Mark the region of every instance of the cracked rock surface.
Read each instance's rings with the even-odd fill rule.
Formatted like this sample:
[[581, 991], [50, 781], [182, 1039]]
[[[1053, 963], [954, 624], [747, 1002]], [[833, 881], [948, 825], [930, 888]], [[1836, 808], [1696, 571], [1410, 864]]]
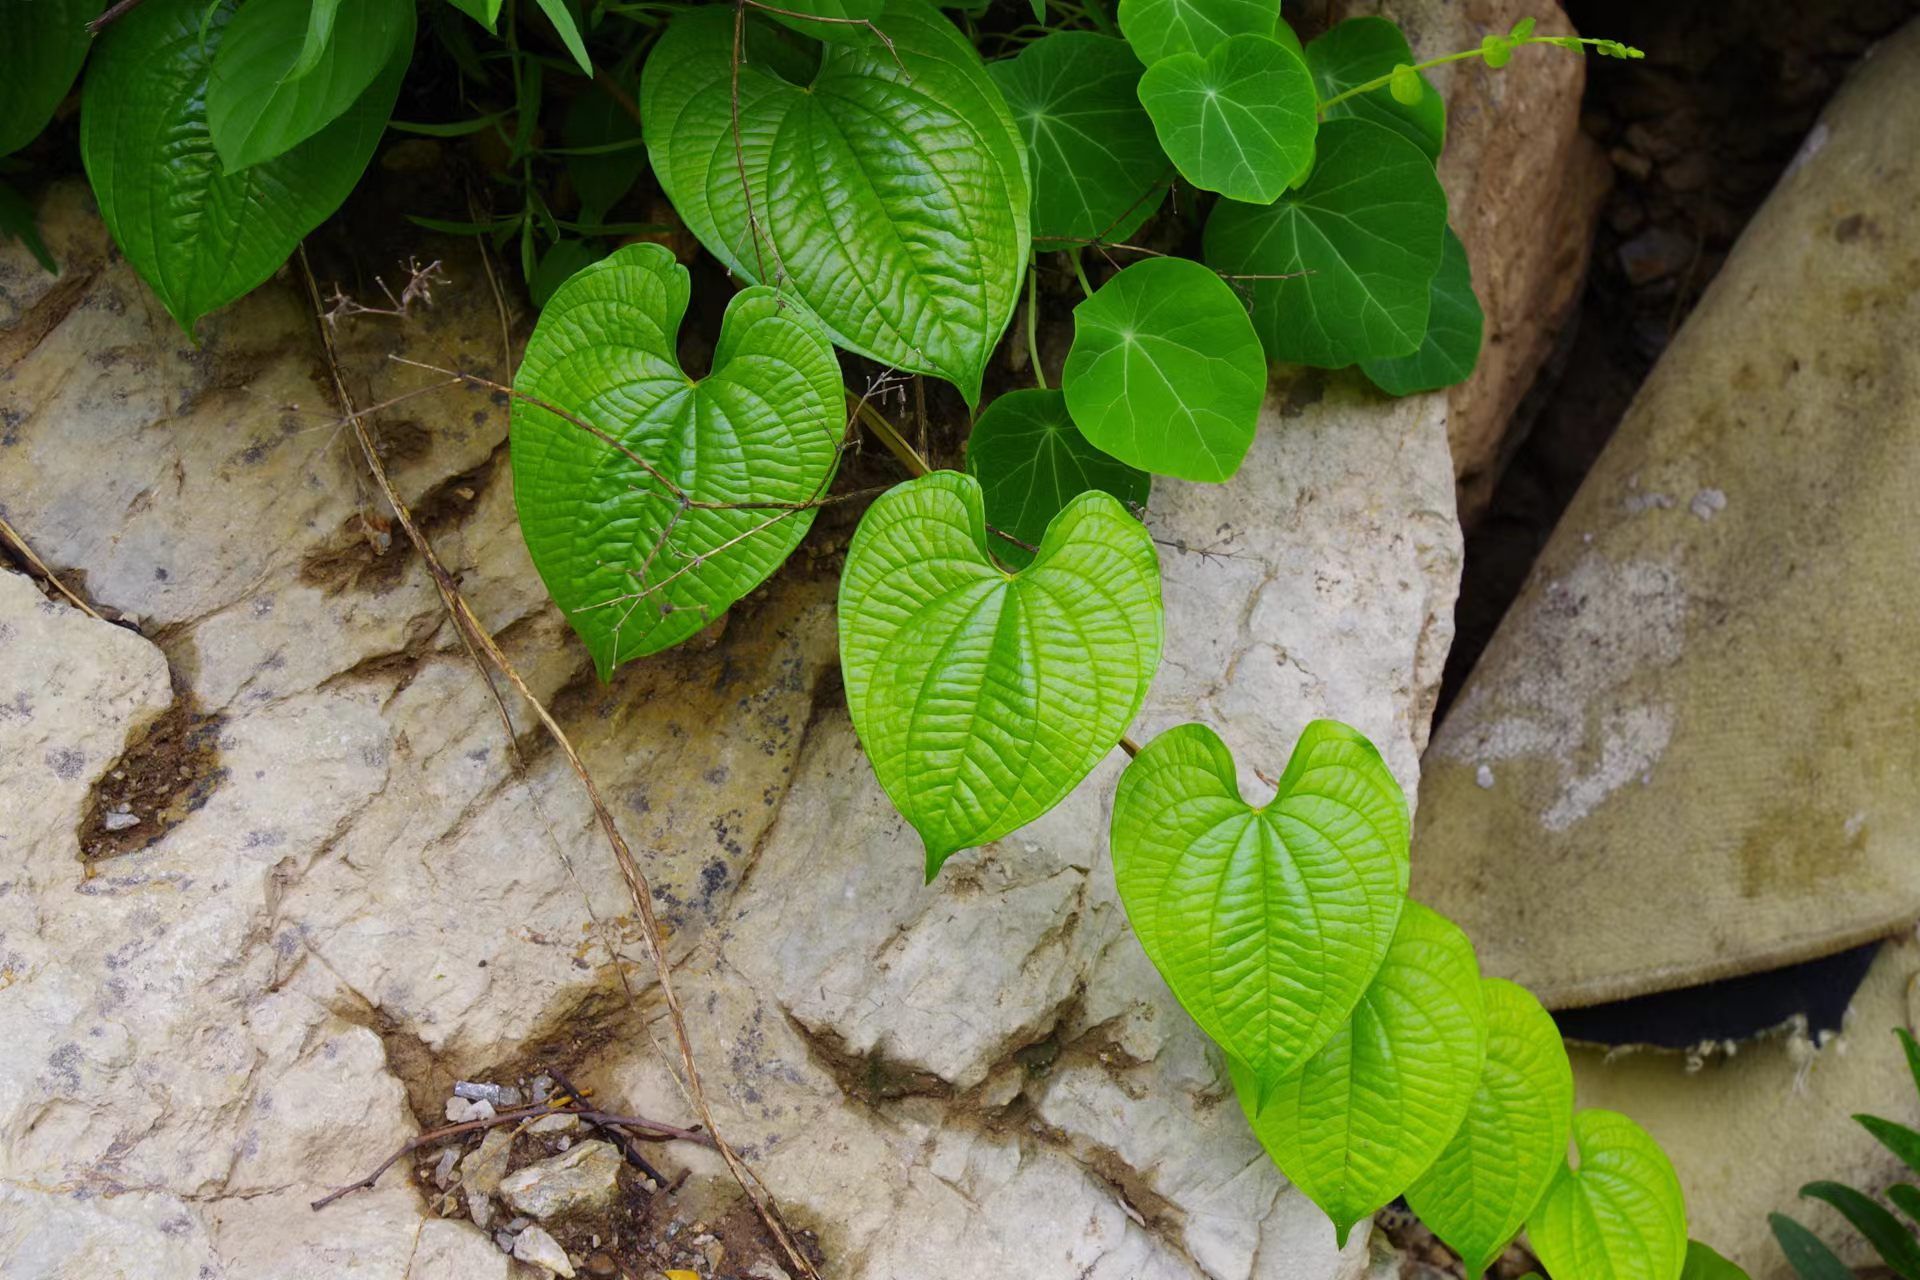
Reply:
[[[602, 1096], [676, 1123], [689, 1117], [656, 1046], [671, 1046], [620, 883], [575, 780], [517, 707], [518, 776], [495, 707], [404, 540], [353, 477], [311, 321], [295, 284], [275, 281], [183, 339], [110, 246], [78, 185], [47, 195], [41, 222], [66, 271], [48, 278], [14, 244], [0, 247], [0, 508], [52, 566], [126, 626], [92, 620], [3, 571], [0, 578], [0, 1239], [7, 1276], [401, 1279], [529, 1273], [462, 1221], [435, 1219], [408, 1163], [317, 1214], [308, 1201], [361, 1177], [440, 1112], [453, 1080], [509, 1079], [550, 1061]], [[922, 886], [917, 841], [886, 803], [852, 736], [838, 683], [832, 598], [849, 519], [822, 521], [789, 566], [702, 637], [600, 683], [531, 570], [513, 520], [503, 404], [483, 392], [449, 389], [386, 411], [375, 428], [392, 470], [482, 619], [566, 725], [652, 878], [705, 1078], [722, 1126], [840, 1278], [1336, 1280], [1365, 1272], [1366, 1232], [1338, 1253], [1330, 1226], [1270, 1165], [1241, 1122], [1220, 1060], [1172, 1000], [1131, 937], [1113, 888], [1104, 837], [1118, 753], [1049, 816]], [[1386, 403], [1351, 380], [1314, 375], [1277, 383], [1247, 467], [1229, 486], [1163, 485], [1150, 517], [1163, 549], [1169, 648], [1137, 737], [1202, 718], [1225, 734], [1258, 797], [1308, 719], [1331, 714], [1369, 733], [1410, 793], [1447, 640], [1459, 559], [1444, 396]], [[349, 390], [365, 405], [435, 380], [387, 352], [502, 376], [499, 323], [477, 262], [450, 251], [437, 305], [406, 323], [358, 319], [339, 333]], [[131, 775], [153, 781], [103, 856], [82, 856]], [[683, 1194], [732, 1194], [709, 1152], [681, 1144], [660, 1157], [694, 1174]], [[603, 938], [621, 946], [640, 1001], [629, 1006]]]

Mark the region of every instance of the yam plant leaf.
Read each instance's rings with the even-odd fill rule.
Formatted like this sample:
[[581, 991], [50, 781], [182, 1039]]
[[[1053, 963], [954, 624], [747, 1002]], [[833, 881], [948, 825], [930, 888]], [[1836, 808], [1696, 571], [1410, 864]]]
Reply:
[[310, 18], [317, 19], [321, 8], [304, 0], [247, 0], [224, 27], [206, 88], [206, 118], [213, 142], [227, 176], [283, 154], [319, 132], [352, 108], [397, 58], [403, 70], [412, 50], [416, 14], [411, 0], [335, 0], [340, 11], [304, 74], [297, 68], [314, 36]]
[[581, 223], [600, 222], [631, 189], [646, 167], [646, 153], [639, 126], [612, 94], [592, 84], [575, 96], [563, 120], [562, 133], [569, 153], [563, 159], [581, 203]]
[[505, 0], [449, 0], [453, 5], [473, 19], [491, 33], [495, 30], [498, 18]]
[[1592, 1108], [1578, 1113], [1573, 1120], [1573, 1137], [1579, 1158], [1578, 1170], [1563, 1164], [1526, 1225], [1532, 1249], [1549, 1274], [1591, 1280], [1678, 1280], [1684, 1265], [1688, 1238], [1683, 1193], [1668, 1157], [1647, 1133], [1627, 1115]]
[[1112, 851], [1118, 888], [1135, 933], [1150, 960], [1200, 1027], [1251, 1076], [1268, 1086], [1299, 1068], [1341, 1030], [1384, 960], [1401, 914], [1408, 881], [1408, 815], [1404, 795], [1372, 744], [1357, 731], [1334, 721], [1315, 721], [1302, 733], [1271, 802], [1256, 808], [1240, 797], [1232, 754], [1213, 731], [1200, 723], [1180, 726], [1157, 736], [1129, 765], [1118, 787], [1112, 821]]
[[1920, 1223], [1920, 1188], [1910, 1183], [1897, 1183], [1887, 1187], [1884, 1193], [1889, 1201], [1916, 1223]]
[[148, 0], [114, 23], [101, 37], [82, 97], [80, 152], [104, 220], [123, 254], [189, 335], [198, 318], [244, 295], [279, 268], [303, 237], [336, 209], [357, 182], [380, 138], [407, 65], [404, 53], [389, 60], [379, 78], [335, 121], [285, 154], [237, 173], [225, 173], [208, 129], [205, 97], [210, 63], [217, 55], [232, 11], [223, 5], [208, 15], [203, 36], [203, 0]]
[[698, 503], [806, 504], [821, 495], [834, 472], [845, 413], [838, 363], [827, 336], [809, 314], [764, 286], [736, 293], [725, 313], [709, 376], [695, 382], [676, 363], [676, 336], [689, 299], [689, 273], [659, 244], [635, 244], [577, 272], [560, 285], [542, 312], [515, 380], [511, 433], [515, 501], [528, 550], [546, 586], [586, 645], [603, 680], [617, 663], [664, 649], [703, 628], [776, 569], [810, 527], [815, 511], [765, 505], [726, 509], [682, 506], [668, 485]]
[[1461, 1124], [1481, 1075], [1488, 1035], [1480, 975], [1471, 942], [1450, 920], [1411, 900], [1405, 905], [1387, 955], [1347, 1023], [1294, 1074], [1264, 1087], [1244, 1067], [1230, 1061], [1236, 1093], [1257, 1137], [1285, 1175], [1332, 1219], [1342, 1249], [1352, 1227], [1401, 1194], [1437, 1156]]
[[1277, 199], [1312, 161], [1317, 123], [1315, 91], [1306, 65], [1296, 53], [1270, 35], [1245, 33], [1223, 39], [1206, 54], [1191, 52], [1170, 55], [1150, 65], [1139, 84], [1139, 99], [1151, 118], [1162, 148], [1192, 185], [1241, 201], [1263, 204]]
[[1920, 1242], [1891, 1212], [1867, 1195], [1851, 1187], [1833, 1181], [1817, 1181], [1802, 1186], [1801, 1196], [1821, 1200], [1838, 1210], [1866, 1239], [1890, 1268], [1906, 1280], [1920, 1280]]
[[1799, 1222], [1778, 1212], [1768, 1215], [1770, 1229], [1785, 1258], [1801, 1280], [1854, 1280], [1853, 1270], [1839, 1259], [1826, 1244]]
[[537, 0], [538, 6], [550, 23], [583, 75], [591, 78], [594, 74], [592, 63], [583, 41], [576, 19], [566, 0]]
[[318, 69], [325, 54], [329, 51], [334, 23], [338, 15], [342, 0], [309, 0], [305, 36], [287, 75], [288, 79], [298, 79]]
[[1161, 655], [1162, 629], [1158, 558], [1146, 528], [1106, 492], [1082, 493], [1053, 518], [1029, 567], [1010, 575], [989, 556], [981, 487], [970, 475], [938, 471], [892, 488], [868, 509], [849, 547], [839, 595], [840, 653], [851, 718], [884, 791], [924, 840], [929, 881], [950, 854], [998, 839], [1051, 809], [1113, 748], [1137, 714]]
[[1474, 290], [1466, 249], [1451, 228], [1445, 229], [1440, 267], [1431, 281], [1428, 326], [1420, 345], [1411, 355], [1363, 362], [1360, 368], [1375, 385], [1392, 396], [1402, 396], [1448, 387], [1466, 379], [1475, 367], [1482, 343], [1484, 316]]
[[[1374, 15], [1345, 20], [1308, 44], [1304, 52], [1320, 102], [1331, 99], [1356, 86], [1392, 74], [1397, 66], [1411, 66], [1416, 60], [1402, 30], [1393, 22]], [[1325, 120], [1355, 118], [1372, 121], [1403, 134], [1436, 163], [1444, 145], [1446, 126], [1445, 101], [1423, 74], [1413, 72], [1422, 91], [1416, 103], [1405, 104], [1383, 89], [1360, 94], [1325, 109]]]
[[1733, 1263], [1705, 1244], [1696, 1240], [1689, 1240], [1681, 1280], [1751, 1280], [1745, 1270]]
[[1488, 1035], [1485, 1060], [1461, 1124], [1434, 1162], [1405, 1193], [1409, 1205], [1441, 1240], [1461, 1255], [1468, 1277], [1478, 1280], [1522, 1227], [1564, 1162], [1573, 1114], [1573, 1076], [1558, 1028], [1536, 999], [1522, 987], [1504, 980], [1486, 979], [1482, 982]]
[[764, 60], [740, 66], [737, 155], [732, 108], [733, 13], [723, 6], [694, 9], [676, 17], [649, 56], [642, 77], [642, 119], [654, 170], [682, 218], [708, 249], [741, 276], [778, 283], [815, 311], [839, 345], [897, 368], [946, 377], [975, 405], [986, 361], [1011, 315], [1029, 246], [1030, 193], [1025, 154], [1004, 101], [972, 47], [938, 11], [915, 0], [893, 0], [875, 21], [893, 42], [893, 52], [862, 27], [847, 41], [824, 44], [817, 72], [806, 86], [778, 76]]
[[4, 30], [9, 49], [5, 75], [0, 77], [0, 157], [16, 150], [39, 135], [74, 82], [93, 39], [85, 24], [101, 12], [104, 0], [0, 0], [0, 30]]
[[1042, 249], [1096, 240], [1125, 241], [1162, 205], [1170, 167], [1136, 92], [1144, 69], [1126, 42], [1090, 32], [1060, 30], [1028, 45], [1017, 57], [988, 63], [988, 70], [1000, 88], [1028, 152], [1033, 184], [1031, 226], [1034, 245]]
[[[1052, 519], [1082, 492], [1099, 491], [1109, 493], [1131, 509], [1145, 506], [1150, 496], [1151, 477], [1094, 447], [1075, 426], [1059, 390], [1027, 389], [1004, 394], [992, 401], [973, 426], [967, 445], [968, 470], [981, 484], [986, 523], [1036, 547]], [[1016, 568], [1031, 563], [1033, 553], [1002, 538], [989, 543], [994, 557]]]
[[1143, 63], [1149, 66], [1164, 58], [1190, 52], [1206, 55], [1221, 42], [1234, 35], [1248, 33], [1272, 35], [1279, 20], [1279, 5], [1272, 0], [1120, 0], [1117, 12], [1120, 29]]
[[823, 41], [840, 42], [866, 38], [871, 34], [848, 24], [877, 20], [884, 7], [884, 0], [797, 0], [796, 4], [780, 3], [776, 7], [809, 17], [799, 17], [782, 14], [768, 14], [775, 20], [806, 36]]
[[1234, 475], [1253, 439], [1267, 383], [1267, 367], [1261, 344], [1236, 294], [1217, 275], [1190, 259], [1162, 257], [1143, 260], [1119, 272], [1075, 308], [1075, 337], [1062, 372], [1062, 389], [1073, 420], [1096, 447], [1141, 470], [1197, 481], [1223, 481]]
[[1407, 355], [1418, 349], [1427, 328], [1431, 280], [1440, 265], [1447, 202], [1430, 160], [1403, 136], [1372, 122], [1350, 119], [1327, 122], [1319, 130], [1314, 168], [1305, 183], [1268, 206], [1221, 201], [1210, 216], [1203, 241], [1207, 264], [1226, 274], [1291, 278], [1250, 280], [1253, 321], [1272, 360], [1329, 367]]

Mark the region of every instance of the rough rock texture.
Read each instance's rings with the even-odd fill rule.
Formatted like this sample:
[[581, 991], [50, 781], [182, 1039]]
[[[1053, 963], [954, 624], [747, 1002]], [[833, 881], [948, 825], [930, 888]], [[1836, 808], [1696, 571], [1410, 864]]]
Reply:
[[[1484, 508], [1513, 445], [1514, 415], [1573, 314], [1584, 283], [1593, 232], [1612, 177], [1603, 152], [1579, 127], [1585, 60], [1551, 47], [1523, 49], [1505, 69], [1491, 70], [1476, 58], [1429, 72], [1448, 105], [1448, 136], [1439, 171], [1450, 202], [1452, 222], [1467, 249], [1487, 322], [1481, 358], [1473, 376], [1450, 391], [1449, 439], [1459, 480], [1459, 515], [1470, 526]], [[1574, 33], [1559, 4], [1529, 0], [1350, 0], [1335, 6], [1338, 17], [1382, 13], [1402, 25], [1417, 56], [1425, 59], [1476, 47], [1484, 34], [1507, 32], [1521, 17], [1535, 17], [1541, 34]]]
[[1872, 1113], [1911, 1126], [1920, 1124], [1920, 1100], [1893, 1028], [1916, 1026], [1915, 981], [1920, 974], [1920, 947], [1910, 937], [1884, 946], [1849, 1009], [1843, 1033], [1819, 1047], [1792, 1031], [1740, 1046], [1735, 1055], [1712, 1053], [1690, 1062], [1686, 1054], [1647, 1052], [1610, 1055], [1592, 1048], [1573, 1052], [1578, 1104], [1624, 1111], [1646, 1126], [1674, 1161], [1687, 1197], [1690, 1232], [1746, 1268], [1754, 1280], [1796, 1280], [1765, 1226], [1767, 1214], [1782, 1210], [1822, 1234], [1849, 1263], [1863, 1266], [1877, 1259], [1835, 1209], [1798, 1197], [1799, 1186], [1816, 1179], [1834, 1179], [1874, 1193], [1912, 1174], [1850, 1118], [1856, 1113]]
[[1912, 535], [1920, 473], [1920, 300], [1920, 168], [1910, 144], [1920, 127], [1920, 29], [1909, 28], [1876, 51], [1835, 101], [1644, 388], [1562, 523], [1429, 751], [1414, 857], [1413, 890], [1474, 935], [1488, 971], [1525, 982], [1552, 1006], [1592, 1003], [1792, 963], [1883, 935], [1920, 914], [1920, 668], [1912, 659], [1920, 549]]
[[[427, 1278], [473, 1242], [427, 1214], [405, 1166], [317, 1214], [306, 1202], [363, 1174], [441, 1109], [453, 1080], [508, 1079], [550, 1062], [602, 1097], [668, 1120], [687, 1116], [656, 1047], [667, 1043], [619, 882], [571, 774], [521, 719], [525, 777], [514, 774], [494, 704], [449, 629], [422, 568], [353, 475], [301, 295], [282, 279], [209, 321], [190, 347], [108, 246], [78, 187], [59, 186], [42, 215], [65, 275], [47, 278], [13, 245], [0, 253], [0, 504], [42, 556], [142, 634], [46, 605], [20, 577], [0, 575], [0, 729], [7, 852], [0, 940], [0, 1250], [38, 1277]], [[1103, 837], [1118, 755], [1052, 815], [995, 848], [956, 858], [931, 889], [920, 884], [917, 843], [886, 804], [850, 732], [836, 675], [832, 597], [851, 512], [823, 519], [787, 569], [700, 640], [595, 683], [585, 655], [546, 600], [513, 525], [501, 403], [481, 392], [441, 391], [383, 413], [376, 429], [396, 476], [483, 619], [566, 724], [653, 878], [710, 1093], [724, 1125], [799, 1227], [815, 1230], [836, 1278], [1030, 1276], [1040, 1280], [1333, 1280], [1365, 1269], [1365, 1232], [1340, 1254], [1327, 1221], [1280, 1178], [1245, 1130], [1220, 1065], [1129, 937], [1111, 885]], [[1334, 714], [1370, 733], [1410, 789], [1444, 651], [1459, 557], [1443, 396], [1386, 404], [1355, 382], [1314, 376], [1279, 387], [1244, 473], [1228, 487], [1164, 486], [1152, 515], [1164, 549], [1169, 649], [1139, 734], [1203, 717], [1270, 775], [1310, 717]], [[500, 373], [499, 324], [476, 263], [451, 249], [436, 306], [405, 323], [364, 317], [340, 327], [348, 384], [363, 405], [435, 380], [384, 353]], [[83, 866], [94, 785], [116, 768], [191, 774], [119, 855]], [[183, 713], [210, 733], [211, 749], [177, 759], [140, 728]], [[731, 1195], [708, 1153], [683, 1144], [660, 1157], [696, 1170], [682, 1197]], [[628, 1006], [602, 939], [619, 941], [643, 998]]]
[[588, 1141], [575, 1144], [563, 1154], [522, 1167], [501, 1180], [499, 1192], [516, 1211], [541, 1220], [609, 1201], [615, 1193], [619, 1171], [626, 1161], [609, 1141]]

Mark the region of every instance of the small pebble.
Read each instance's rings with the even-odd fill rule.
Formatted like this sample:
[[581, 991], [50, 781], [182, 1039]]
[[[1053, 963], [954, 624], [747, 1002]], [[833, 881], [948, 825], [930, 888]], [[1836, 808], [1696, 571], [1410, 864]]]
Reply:
[[514, 1239], [512, 1255], [515, 1259], [540, 1267], [554, 1274], [571, 1279], [576, 1273], [565, 1251], [551, 1235], [539, 1227], [528, 1227]]
[[443, 1190], [447, 1188], [452, 1180], [454, 1169], [462, 1153], [458, 1146], [450, 1146], [441, 1152], [432, 1176], [436, 1186]]
[[453, 1087], [454, 1096], [474, 1101], [484, 1101], [496, 1108], [512, 1108], [522, 1104], [522, 1093], [517, 1088], [484, 1082], [458, 1081]]
[[1724, 492], [1716, 488], [1705, 488], [1696, 493], [1690, 503], [1690, 512], [1702, 521], [1709, 521], [1727, 506], [1727, 498]]
[[1489, 765], [1481, 764], [1476, 771], [1475, 779], [1477, 786], [1483, 789], [1491, 789], [1495, 784], [1495, 776]]
[[121, 831], [138, 825], [140, 821], [139, 817], [125, 810], [108, 812], [103, 818], [102, 825], [109, 832]]

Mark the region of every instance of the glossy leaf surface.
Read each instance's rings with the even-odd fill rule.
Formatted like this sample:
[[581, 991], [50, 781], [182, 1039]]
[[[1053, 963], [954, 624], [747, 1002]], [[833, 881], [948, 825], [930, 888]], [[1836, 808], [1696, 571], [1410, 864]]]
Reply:
[[1028, 150], [1032, 171], [1032, 237], [1038, 249], [1097, 240], [1123, 242], [1161, 206], [1166, 192], [1169, 164], [1136, 93], [1144, 68], [1125, 42], [1090, 32], [1061, 31], [1031, 43], [1016, 57], [988, 64]]
[[924, 840], [929, 880], [952, 853], [999, 839], [1052, 808], [1114, 747], [1137, 713], [1160, 658], [1162, 632], [1158, 560], [1146, 528], [1107, 493], [1090, 492], [1073, 499], [1049, 526], [1029, 567], [1010, 575], [990, 559], [980, 485], [971, 476], [936, 471], [892, 488], [868, 509], [849, 549], [839, 597], [841, 663], [852, 721], [883, 789]]
[[1564, 1163], [1573, 1115], [1573, 1078], [1560, 1033], [1551, 1017], [1525, 988], [1501, 979], [1485, 979], [1483, 986], [1488, 1037], [1485, 1061], [1461, 1125], [1428, 1170], [1405, 1193], [1409, 1205], [1442, 1241], [1461, 1255], [1468, 1277], [1480, 1277], [1519, 1231]]
[[1580, 1112], [1573, 1120], [1573, 1136], [1580, 1167], [1563, 1166], [1528, 1222], [1528, 1237], [1533, 1250], [1550, 1274], [1592, 1280], [1677, 1280], [1684, 1265], [1688, 1237], [1682, 1190], [1668, 1157], [1637, 1123], [1621, 1113], [1595, 1109]]
[[1191, 52], [1168, 56], [1150, 66], [1139, 83], [1139, 99], [1151, 118], [1162, 148], [1192, 185], [1241, 201], [1263, 203], [1277, 199], [1313, 158], [1317, 122], [1314, 89], [1305, 64], [1297, 54], [1272, 36], [1248, 33], [1230, 36], [1204, 55]]
[[806, 86], [782, 78], [761, 62], [747, 62], [739, 72], [739, 148], [733, 134], [733, 13], [724, 7], [699, 8], [676, 17], [649, 57], [642, 79], [642, 118], [655, 173], [683, 219], [712, 253], [748, 279], [780, 282], [820, 316], [838, 344], [894, 367], [942, 376], [977, 403], [985, 363], [1011, 315], [1029, 246], [1030, 194], [1024, 152], [1003, 99], [971, 46], [939, 12], [911, 0], [896, 0], [876, 20], [895, 45], [892, 53], [864, 28], [853, 39], [824, 45], [818, 70]]
[[189, 334], [197, 318], [242, 296], [277, 270], [305, 235], [336, 209], [358, 181], [384, 129], [406, 62], [398, 56], [342, 117], [284, 155], [232, 175], [224, 171], [208, 130], [204, 86], [232, 11], [222, 6], [209, 17], [203, 41], [201, 0], [147, 0], [105, 30], [83, 91], [80, 151], [104, 220], [126, 258]]
[[[1151, 477], [1094, 447], [1074, 425], [1060, 391], [1032, 389], [1007, 393], [992, 401], [973, 426], [967, 445], [968, 470], [981, 484], [987, 524], [1036, 547], [1052, 519], [1080, 494], [1094, 490], [1109, 493], [1130, 509], [1144, 507], [1150, 497]], [[1032, 551], [996, 537], [988, 543], [996, 560], [1020, 568], [1032, 561]]]
[[101, 12], [103, 0], [0, 0], [0, 30], [4, 30], [9, 49], [5, 74], [0, 76], [0, 157], [20, 148], [41, 132], [72, 85], [93, 40], [85, 24]]
[[1402, 396], [1451, 386], [1472, 375], [1482, 344], [1484, 316], [1474, 290], [1467, 254], [1457, 235], [1449, 228], [1445, 231], [1441, 264], [1431, 283], [1427, 330], [1418, 349], [1408, 356], [1363, 362], [1361, 368], [1368, 378], [1389, 395]]
[[1224, 481], [1236, 472], [1255, 434], [1267, 379], [1266, 360], [1258, 337], [1234, 291], [1203, 265], [1184, 258], [1150, 258], [1121, 271], [1075, 309], [1075, 339], [1063, 369], [1062, 386], [1072, 419], [1096, 447], [1141, 470], [1199, 481]]
[[1431, 281], [1440, 264], [1447, 203], [1431, 163], [1420, 150], [1397, 133], [1370, 122], [1350, 119], [1328, 122], [1319, 131], [1314, 169], [1306, 182], [1269, 206], [1220, 201], [1209, 219], [1205, 234], [1205, 261], [1228, 275], [1291, 277], [1249, 279], [1255, 325], [1273, 360], [1327, 367], [1408, 355], [1418, 349], [1427, 329]]
[[[511, 435], [515, 499], [529, 553], [554, 599], [585, 642], [603, 679], [622, 661], [664, 649], [700, 630], [777, 568], [811, 525], [815, 511], [764, 505], [808, 503], [823, 494], [834, 470], [846, 414], [838, 364], [826, 335], [807, 313], [763, 286], [741, 291], [728, 305], [708, 377], [694, 382], [677, 366], [676, 338], [689, 298], [689, 276], [662, 245], [630, 245], [567, 278], [543, 310], [515, 380]], [[761, 504], [732, 510], [681, 506], [668, 482], [693, 502]]]
[[1302, 733], [1272, 801], [1256, 808], [1241, 798], [1232, 753], [1204, 724], [1183, 725], [1157, 736], [1128, 767], [1117, 790], [1112, 823], [1112, 849], [1117, 885], [1136, 936], [1161, 975], [1200, 1027], [1254, 1078], [1277, 1082], [1301, 1066], [1341, 1031], [1388, 952], [1404, 903], [1408, 877], [1408, 817], [1404, 794], [1371, 744], [1357, 731], [1335, 722], [1315, 721]]
[[1448, 1143], [1468, 1110], [1486, 1053], [1487, 1031], [1480, 976], [1471, 941], [1453, 923], [1417, 902], [1407, 902], [1384, 960], [1348, 1022], [1297, 1073], [1264, 1087], [1243, 1068], [1234, 1068], [1235, 1090], [1258, 1138], [1282, 1171], [1332, 1219], [1341, 1248], [1352, 1227], [1402, 1193]]
[[1272, 0], [1120, 0], [1117, 16], [1123, 33], [1143, 63], [1150, 65], [1163, 58], [1191, 51], [1204, 55], [1230, 36], [1245, 33], [1273, 35], [1279, 20], [1279, 5]]

